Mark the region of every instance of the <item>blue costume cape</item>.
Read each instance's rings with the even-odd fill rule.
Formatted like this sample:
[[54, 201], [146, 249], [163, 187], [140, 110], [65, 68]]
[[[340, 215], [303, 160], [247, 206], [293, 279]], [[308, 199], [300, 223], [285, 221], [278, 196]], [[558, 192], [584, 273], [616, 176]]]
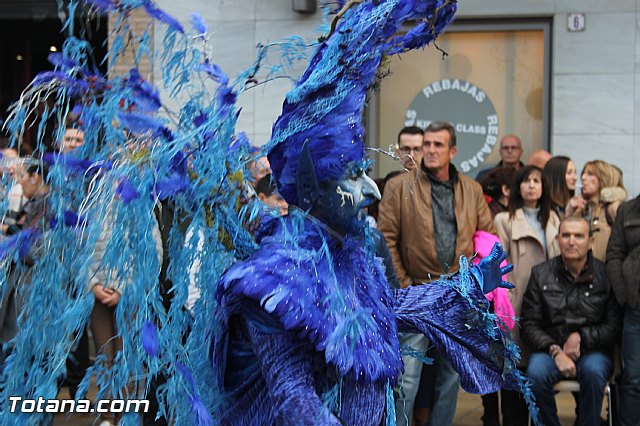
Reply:
[[459, 371], [463, 388], [472, 393], [490, 393], [502, 387], [517, 388], [517, 380], [510, 370], [513, 365], [495, 321], [488, 318], [488, 308], [479, 286], [469, 272], [464, 259], [460, 274], [434, 283], [403, 289], [389, 289], [380, 259], [369, 253], [361, 238], [347, 237], [342, 241], [329, 235], [324, 227], [302, 213], [296, 212], [282, 220], [272, 234], [261, 240], [261, 249], [248, 259], [232, 266], [221, 279], [216, 290], [217, 301], [216, 320], [224, 326], [222, 332], [217, 334], [212, 349], [214, 369], [229, 398], [219, 411], [221, 424], [238, 425], [309, 424], [379, 425], [394, 418], [391, 391], [403, 369], [398, 332], [423, 332]]

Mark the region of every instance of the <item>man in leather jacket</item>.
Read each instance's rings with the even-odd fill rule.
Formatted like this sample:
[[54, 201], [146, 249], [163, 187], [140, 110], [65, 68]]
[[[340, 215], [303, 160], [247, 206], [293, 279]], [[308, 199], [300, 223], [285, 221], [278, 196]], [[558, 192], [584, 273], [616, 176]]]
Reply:
[[587, 220], [577, 217], [569, 217], [561, 223], [557, 238], [559, 243], [561, 255], [534, 267], [524, 298], [522, 310], [522, 337], [534, 352], [530, 359], [527, 374], [539, 405], [542, 423], [548, 426], [559, 425], [553, 389], [554, 384], [563, 379], [577, 379], [580, 383], [577, 425], [599, 425], [605, 384], [613, 373], [612, 350], [619, 340], [622, 318], [621, 308], [616, 300], [606, 275], [604, 264], [591, 256], [590, 249], [593, 241]]
[[[425, 131], [423, 144], [422, 161], [416, 170], [397, 176], [388, 182], [379, 208], [378, 227], [385, 237], [401, 287], [422, 284], [447, 273], [455, 273], [458, 267], [456, 260], [461, 254], [470, 257], [474, 255], [473, 236], [477, 229], [496, 234], [496, 230], [480, 186], [476, 182], [460, 173], [451, 162], [457, 153], [456, 131], [449, 122], [431, 122]], [[418, 419], [422, 423], [427, 416], [429, 425], [451, 425], [456, 409], [459, 378], [454, 369], [438, 352], [428, 354], [435, 358], [436, 373], [433, 406], [429, 415], [424, 409]], [[406, 355], [403, 359], [405, 370], [402, 380], [402, 397], [398, 399], [396, 411], [398, 426], [410, 425], [416, 397], [424, 397], [429, 391], [419, 386], [423, 363], [414, 357]], [[423, 335], [403, 335], [402, 344], [424, 353], [431, 346]]]

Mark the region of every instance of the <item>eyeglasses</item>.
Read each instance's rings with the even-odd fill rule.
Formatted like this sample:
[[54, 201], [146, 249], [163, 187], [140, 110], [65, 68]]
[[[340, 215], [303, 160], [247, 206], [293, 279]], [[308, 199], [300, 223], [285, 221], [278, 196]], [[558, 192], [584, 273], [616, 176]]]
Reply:
[[404, 154], [408, 154], [412, 152], [414, 152], [418, 153], [422, 151], [422, 147], [410, 147], [404, 146], [399, 148], [399, 151]]

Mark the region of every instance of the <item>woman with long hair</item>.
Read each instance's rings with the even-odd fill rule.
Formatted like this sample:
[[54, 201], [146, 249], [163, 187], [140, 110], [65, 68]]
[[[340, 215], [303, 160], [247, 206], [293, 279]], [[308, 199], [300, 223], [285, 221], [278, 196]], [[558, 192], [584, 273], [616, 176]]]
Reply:
[[601, 261], [605, 261], [607, 244], [611, 233], [611, 229], [618, 207], [627, 197], [627, 193], [624, 187], [622, 172], [619, 168], [603, 160], [595, 160], [585, 163], [581, 175], [582, 195], [577, 195], [570, 199], [566, 209], [566, 215], [578, 215], [586, 218], [591, 225], [594, 238], [592, 253], [595, 258]]
[[[531, 268], [559, 254], [559, 248], [556, 240], [560, 219], [553, 209], [546, 180], [541, 169], [535, 166], [525, 166], [518, 170], [510, 188], [508, 211], [497, 214], [494, 220], [502, 245], [508, 253], [507, 261], [515, 266], [507, 279], [516, 286], [508, 292], [516, 317], [520, 316], [523, 298], [530, 278]], [[527, 424], [528, 414], [525, 403], [517, 393], [506, 391], [501, 392], [504, 426]], [[519, 328], [515, 327], [511, 331], [515, 341], [521, 345]], [[523, 362], [519, 367], [525, 367], [527, 359], [526, 348], [523, 348]]]
[[552, 204], [552, 208], [562, 220], [565, 215], [565, 208], [570, 199], [574, 196], [577, 182], [577, 175], [575, 165], [569, 157], [563, 156], [555, 156], [546, 164], [543, 170], [543, 174], [549, 183], [549, 194]]

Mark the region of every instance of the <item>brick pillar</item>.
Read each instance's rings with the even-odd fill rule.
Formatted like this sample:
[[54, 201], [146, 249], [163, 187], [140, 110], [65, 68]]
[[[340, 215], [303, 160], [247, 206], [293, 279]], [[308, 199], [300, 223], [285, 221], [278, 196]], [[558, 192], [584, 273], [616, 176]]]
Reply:
[[[134, 59], [137, 54], [139, 46], [139, 41], [146, 28], [150, 34], [147, 39], [150, 44], [150, 49], [153, 53], [154, 25], [151, 18], [142, 10], [137, 9], [130, 13], [129, 19], [130, 33], [134, 35], [129, 39], [127, 34], [124, 35], [125, 51], [117, 58], [114, 68], [109, 70], [110, 78], [126, 74], [134, 65]], [[141, 76], [149, 81], [153, 81], [153, 70], [149, 59], [144, 53], [140, 60], [138, 67]], [[112, 14], [109, 18], [109, 32], [112, 33], [117, 21]], [[110, 33], [109, 38], [109, 43], [110, 51], [113, 40], [113, 36]]]

